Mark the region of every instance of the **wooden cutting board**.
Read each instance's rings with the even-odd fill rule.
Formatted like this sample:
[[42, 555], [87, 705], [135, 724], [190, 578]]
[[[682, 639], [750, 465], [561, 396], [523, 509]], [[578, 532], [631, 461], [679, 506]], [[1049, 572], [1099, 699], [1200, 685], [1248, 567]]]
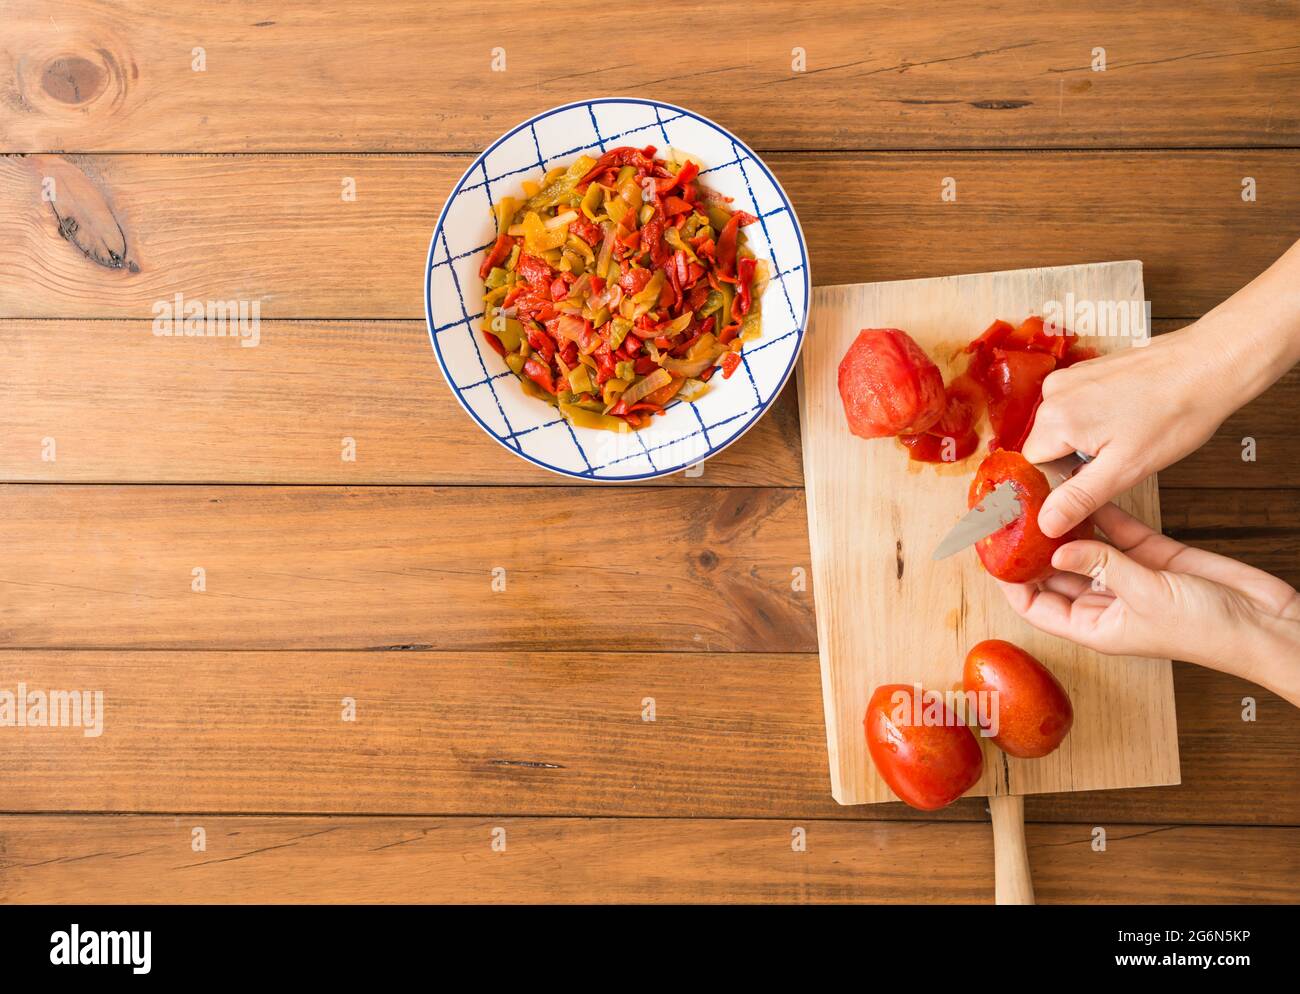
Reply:
[[[1013, 613], [971, 549], [936, 563], [930, 557], [937, 543], [966, 511], [966, 490], [987, 445], [964, 462], [939, 467], [912, 463], [897, 439], [858, 439], [847, 429], [837, 388], [837, 364], [860, 329], [896, 327], [905, 330], [930, 354], [949, 379], [965, 365], [959, 349], [998, 317], [1016, 324], [1030, 314], [1043, 314], [1048, 302], [1118, 301], [1132, 304], [1140, 330], [1147, 328], [1141, 262], [1130, 261], [883, 283], [815, 288], [810, 327], [799, 369], [801, 423], [824, 702], [833, 797], [843, 805], [897, 800], [869, 761], [862, 722], [867, 700], [876, 685], [897, 682], [945, 691], [960, 682], [965, 652], [980, 639], [1002, 638], [1020, 645], [1047, 664], [1069, 692], [1075, 714], [1073, 729], [1057, 752], [1038, 760], [1011, 759], [982, 738], [986, 770], [971, 795], [1007, 795], [1175, 784], [1180, 781], [1171, 663], [1166, 660], [1107, 657], [1037, 631]], [[1117, 502], [1153, 526], [1159, 526], [1158, 486], [1153, 476]], [[1132, 338], [1081, 335], [1082, 344], [1101, 351], [1130, 347]]]

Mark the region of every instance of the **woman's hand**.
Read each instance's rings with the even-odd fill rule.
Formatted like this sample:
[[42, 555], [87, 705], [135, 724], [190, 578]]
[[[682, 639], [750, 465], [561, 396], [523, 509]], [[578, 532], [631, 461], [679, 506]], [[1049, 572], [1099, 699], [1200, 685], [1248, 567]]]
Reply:
[[1113, 542], [1075, 541], [1058, 548], [1052, 564], [1063, 571], [1038, 585], [1001, 584], [1013, 609], [1036, 628], [1105, 653], [1182, 659], [1225, 671], [1259, 684], [1300, 706], [1300, 595], [1283, 580], [1225, 557], [1186, 546], [1151, 529], [1112, 504], [1103, 505], [1094, 516], [1094, 522]]
[[1043, 399], [1022, 452], [1031, 463], [1044, 462], [1077, 450], [1097, 457], [1051, 495], [1040, 510], [1038, 525], [1049, 538], [1061, 536], [1106, 502], [1146, 477], [1182, 458], [1208, 440], [1228, 416], [1264, 391], [1300, 359], [1300, 245], [1299, 241], [1258, 278], [1189, 327], [1151, 339], [1145, 347], [1126, 349], [1051, 373], [1044, 382]]
[[1038, 515], [1039, 528], [1049, 537], [1057, 537], [1071, 529], [1112, 498], [1203, 445], [1242, 401], [1232, 390], [1233, 379], [1221, 371], [1202, 330], [1196, 326], [1151, 340], [1145, 347], [1131, 347], [1051, 373], [1043, 383], [1043, 397], [1022, 452], [1031, 463], [1046, 462], [1077, 450], [1096, 457], [1048, 497]]

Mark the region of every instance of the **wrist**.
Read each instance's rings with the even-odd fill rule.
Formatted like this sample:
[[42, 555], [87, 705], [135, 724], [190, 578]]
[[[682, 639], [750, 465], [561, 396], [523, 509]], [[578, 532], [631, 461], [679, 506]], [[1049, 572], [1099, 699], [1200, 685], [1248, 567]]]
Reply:
[[1257, 684], [1300, 707], [1300, 617], [1263, 615], [1244, 632], [1239, 632], [1230, 651], [1237, 666], [1231, 671], [1243, 678]]

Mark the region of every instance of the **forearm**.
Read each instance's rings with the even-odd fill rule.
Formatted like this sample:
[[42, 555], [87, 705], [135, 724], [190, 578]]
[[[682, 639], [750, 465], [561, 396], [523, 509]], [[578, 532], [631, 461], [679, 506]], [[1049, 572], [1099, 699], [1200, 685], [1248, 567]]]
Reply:
[[1227, 401], [1233, 411], [1259, 396], [1300, 360], [1300, 242], [1297, 242], [1266, 271], [1184, 331], [1194, 353], [1213, 363], [1227, 385]]

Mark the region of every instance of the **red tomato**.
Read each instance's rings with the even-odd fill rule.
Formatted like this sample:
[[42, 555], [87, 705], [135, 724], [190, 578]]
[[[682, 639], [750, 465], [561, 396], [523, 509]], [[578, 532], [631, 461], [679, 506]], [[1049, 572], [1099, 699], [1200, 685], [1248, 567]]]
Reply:
[[897, 329], [862, 330], [842, 358], [838, 371], [838, 385], [850, 431], [866, 439], [926, 431], [942, 414], [945, 404], [944, 384], [939, 369], [906, 333]]
[[1070, 541], [1092, 538], [1092, 522], [1086, 521], [1059, 538], [1047, 538], [1037, 527], [1037, 514], [1051, 490], [1044, 475], [1017, 452], [1004, 449], [988, 454], [979, 467], [968, 492], [968, 507], [974, 507], [1001, 482], [1010, 481], [1025, 512], [1021, 517], [976, 543], [976, 550], [986, 570], [994, 577], [1012, 583], [1032, 583], [1044, 579], [1052, 573], [1051, 558], [1057, 548]]
[[942, 704], [944, 724], [917, 723], [914, 719], [914, 688], [902, 683], [876, 687], [866, 710], [864, 725], [869, 754], [881, 776], [900, 799], [919, 810], [934, 810], [946, 806], [974, 786], [982, 774], [983, 758], [979, 744], [969, 728], [958, 723], [954, 713]]
[[1061, 684], [1040, 661], [1014, 644], [1000, 640], [985, 640], [974, 646], [967, 655], [964, 666], [963, 683], [965, 691], [996, 692], [997, 733], [991, 740], [1006, 753], [1019, 758], [1037, 758], [1047, 755], [1058, 747], [1072, 726], [1073, 712], [1069, 698]]

